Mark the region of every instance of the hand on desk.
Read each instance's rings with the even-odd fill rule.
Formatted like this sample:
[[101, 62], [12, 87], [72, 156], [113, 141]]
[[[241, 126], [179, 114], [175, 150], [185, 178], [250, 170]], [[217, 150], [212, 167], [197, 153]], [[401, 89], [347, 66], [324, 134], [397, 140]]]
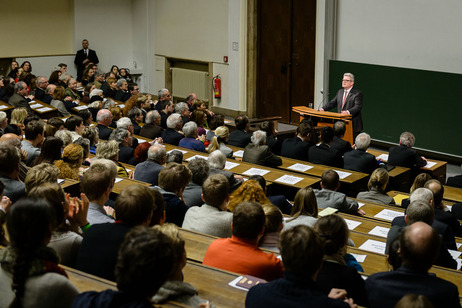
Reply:
[[348, 115], [351, 113], [347, 110], [343, 110], [342, 112], [341, 110], [341, 114]]
[[366, 214], [363, 210], [359, 209], [357, 210], [357, 214], [358, 214], [362, 216], [366, 215]]

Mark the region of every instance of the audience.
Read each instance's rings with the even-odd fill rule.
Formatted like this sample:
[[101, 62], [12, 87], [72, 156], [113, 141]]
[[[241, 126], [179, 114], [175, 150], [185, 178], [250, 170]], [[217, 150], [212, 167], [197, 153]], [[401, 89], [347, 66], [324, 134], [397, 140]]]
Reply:
[[231, 231], [232, 213], [227, 211], [229, 183], [223, 175], [219, 174], [215, 174], [208, 177], [202, 185], [202, 198], [205, 203], [201, 206], [196, 206], [190, 207], [186, 213], [182, 226], [185, 229], [191, 230], [219, 237], [231, 237]]
[[273, 153], [270, 148], [266, 144], [266, 133], [260, 130], [253, 132], [251, 139], [251, 143], [245, 147], [243, 156], [242, 160], [245, 162], [272, 167], [276, 167], [282, 165], [282, 159]]
[[258, 248], [258, 242], [264, 233], [265, 223], [265, 214], [260, 204], [253, 202], [243, 202], [236, 206], [233, 213], [232, 228], [232, 238], [227, 238], [217, 239], [211, 243], [204, 257], [203, 264], [244, 275], [249, 275], [261, 278], [269, 281], [283, 277], [283, 267], [281, 261], [272, 254], [267, 254]]
[[65, 271], [58, 265], [59, 258], [55, 251], [47, 246], [50, 240], [54, 222], [54, 216], [52, 207], [47, 201], [27, 198], [17, 202], [9, 210], [6, 223], [10, 241], [10, 246], [0, 250], [0, 307], [71, 307], [74, 299], [80, 291], [70, 282]]
[[333, 289], [327, 297], [319, 288], [316, 283], [317, 275], [321, 268], [323, 262], [324, 250], [323, 244], [320, 236], [308, 226], [300, 225], [282, 233], [280, 238], [279, 247], [285, 270], [283, 278], [265, 283], [261, 283], [251, 288], [247, 295], [245, 304], [247, 308], [260, 307], [301, 307], [309, 305], [311, 307], [357, 307], [354, 303], [352, 299], [346, 299], [347, 292], [344, 290]]
[[395, 202], [393, 198], [389, 196], [385, 193], [389, 178], [389, 174], [385, 169], [381, 168], [376, 168], [372, 173], [368, 182], [368, 191], [364, 192], [359, 192], [356, 198], [361, 200], [373, 202], [388, 205], [395, 205]]

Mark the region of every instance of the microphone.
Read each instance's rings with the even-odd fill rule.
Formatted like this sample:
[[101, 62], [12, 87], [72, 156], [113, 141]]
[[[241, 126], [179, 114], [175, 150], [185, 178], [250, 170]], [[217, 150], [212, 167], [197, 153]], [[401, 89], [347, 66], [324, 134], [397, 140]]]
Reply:
[[[330, 93], [326, 93], [328, 94], [322, 99], [321, 104], [321, 109], [323, 106], [324, 102], [328, 97]], [[320, 93], [324, 95], [324, 91], [322, 90], [320, 90]]]

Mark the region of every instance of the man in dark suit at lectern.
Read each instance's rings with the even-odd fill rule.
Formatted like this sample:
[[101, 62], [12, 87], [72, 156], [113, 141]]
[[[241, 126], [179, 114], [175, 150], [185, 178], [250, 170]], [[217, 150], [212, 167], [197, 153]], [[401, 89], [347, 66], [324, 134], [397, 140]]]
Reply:
[[77, 52], [75, 58], [74, 62], [77, 67], [77, 80], [81, 82], [82, 80], [82, 76], [85, 69], [86, 64], [92, 62], [90, 63], [98, 64], [99, 60], [95, 51], [90, 49], [89, 48], [89, 43], [87, 39], [82, 40], [82, 49]]
[[333, 109], [336, 106], [338, 112], [344, 114], [352, 114], [353, 134], [353, 140], [355, 140], [356, 136], [360, 133], [363, 127], [362, 119], [361, 115], [362, 103], [363, 96], [361, 92], [353, 87], [354, 83], [354, 75], [350, 73], [344, 73], [342, 81], [342, 89], [338, 91], [336, 96], [329, 102], [320, 108], [321, 111]]

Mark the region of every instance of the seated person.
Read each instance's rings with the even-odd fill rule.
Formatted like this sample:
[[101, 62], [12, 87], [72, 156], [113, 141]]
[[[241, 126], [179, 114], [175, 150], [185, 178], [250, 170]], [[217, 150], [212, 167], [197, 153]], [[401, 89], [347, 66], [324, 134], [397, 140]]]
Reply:
[[166, 163], [173, 162], [175, 162], [181, 164], [183, 163], [183, 156], [184, 156], [182, 152], [178, 150], [172, 150], [167, 153], [166, 156]]
[[258, 182], [264, 191], [265, 194], [268, 199], [272, 204], [276, 206], [281, 210], [283, 214], [289, 214], [291, 213], [292, 205], [286, 198], [284, 195], [268, 195], [267, 187], [266, 185], [266, 181], [263, 176], [259, 175], [253, 175], [249, 177], [249, 180], [254, 180]]
[[311, 125], [307, 122], [301, 122], [297, 128], [297, 133], [295, 137], [285, 139], [282, 144], [281, 151], [281, 156], [306, 161], [308, 161], [308, 150], [313, 144], [311, 143], [312, 129]]
[[239, 175], [236, 175], [231, 172], [224, 169], [226, 162], [226, 157], [220, 150], [216, 150], [210, 153], [208, 157], [208, 161], [210, 169], [209, 174], [222, 174], [228, 179], [230, 186], [229, 185], [230, 193], [234, 191], [241, 185], [243, 181], [243, 177]]
[[167, 127], [162, 133], [161, 137], [162, 137], [164, 143], [170, 144], [173, 145], [178, 146], [179, 142], [183, 137], [184, 139], [184, 135], [181, 131], [182, 125], [181, 115], [177, 114], [171, 114], [167, 119], [166, 123]]
[[243, 202], [234, 209], [232, 225], [232, 238], [224, 238], [213, 241], [210, 245], [204, 257], [203, 264], [244, 275], [249, 275], [261, 278], [269, 281], [283, 277], [283, 267], [281, 261], [273, 254], [268, 254], [264, 252], [257, 247], [258, 242], [264, 233], [265, 215], [261, 205], [255, 202]]
[[317, 146], [310, 147], [308, 154], [309, 162], [316, 164], [320, 164], [334, 167], [343, 168], [343, 162], [342, 155], [335, 149], [331, 147], [333, 141], [334, 133], [332, 127], [323, 127], [321, 131], [321, 143]]
[[87, 217], [89, 223], [93, 225], [115, 221], [111, 214], [114, 214], [112, 209], [104, 205], [108, 200], [113, 188], [115, 179], [117, 175], [117, 168], [113, 161], [105, 159], [98, 159], [93, 161], [88, 169], [84, 174], [81, 183], [81, 187], [83, 192], [89, 200], [89, 205]]
[[395, 271], [372, 274], [366, 281], [366, 292], [369, 301], [370, 307], [394, 307], [397, 302], [406, 294], [418, 294], [425, 295], [432, 303], [436, 307], [460, 307], [459, 293], [456, 285], [428, 273], [428, 272], [438, 255], [440, 240], [437, 232], [427, 224], [422, 222], [416, 222], [404, 229], [399, 238], [399, 246], [402, 265], [399, 269]]
[[85, 233], [78, 255], [76, 268], [85, 272], [113, 281], [115, 281], [114, 271], [117, 263], [117, 253], [122, 242], [126, 234], [134, 227], [138, 225], [149, 226], [153, 215], [155, 203], [153, 195], [149, 188], [138, 185], [131, 185], [124, 189], [117, 198], [115, 204], [115, 211], [117, 215], [117, 223], [105, 223], [92, 225]]
[[207, 149], [207, 153], [211, 153], [216, 150], [220, 150], [227, 158], [232, 158], [233, 154], [233, 150], [226, 145], [228, 141], [229, 135], [229, 131], [228, 127], [224, 126], [218, 126], [214, 132], [214, 136], [211, 139], [210, 144]]
[[145, 122], [146, 124], [142, 127], [141, 128], [139, 135], [145, 137], [149, 139], [154, 139], [162, 136], [163, 129], [160, 125], [161, 118], [159, 113], [155, 110], [150, 110], [146, 115]]
[[201, 303], [206, 302], [202, 298], [198, 296], [196, 288], [190, 284], [183, 281], [183, 275], [182, 270], [185, 266], [187, 262], [185, 246], [185, 242], [179, 231], [179, 229], [176, 225], [169, 223], [165, 223], [167, 224], [154, 226], [154, 230], [161, 232], [169, 238], [172, 247], [173, 257], [173, 268], [167, 280], [152, 298], [152, 302], [155, 304], [163, 304], [170, 300], [185, 306], [194, 307], [202, 307]]
[[80, 168], [82, 165], [84, 158], [84, 154], [83, 147], [77, 144], [72, 143], [66, 146], [63, 150], [62, 159], [54, 161], [54, 165], [60, 170], [60, 177], [74, 180], [79, 181], [80, 177]]
[[316, 223], [318, 214], [318, 208], [315, 193], [311, 187], [306, 187], [299, 190], [295, 196], [290, 218], [286, 220], [283, 229], [286, 230], [298, 225], [306, 225], [312, 227]]
[[210, 168], [207, 161], [201, 158], [196, 158], [189, 161], [187, 167], [191, 171], [192, 175], [191, 181], [187, 185], [183, 194], [183, 198], [185, 203], [189, 208], [194, 206], [199, 207], [204, 204], [202, 197], [203, 190], [202, 189], [203, 184], [209, 175]]
[[6, 224], [10, 242], [10, 246], [0, 250], [1, 267], [0, 272], [0, 288], [1, 292], [0, 307], [71, 307], [74, 299], [79, 293], [77, 289], [69, 280], [63, 268], [58, 265], [59, 259], [55, 251], [47, 246], [50, 240], [52, 227], [54, 220], [53, 208], [47, 201], [25, 198], [14, 204], [9, 210]]
[[415, 138], [413, 134], [409, 132], [403, 132], [400, 136], [399, 146], [391, 147], [389, 150], [389, 155], [387, 163], [394, 166], [400, 166], [410, 168], [417, 169], [426, 165], [427, 163], [426, 159], [422, 156], [418, 155], [416, 150], [412, 149], [415, 143]]
[[342, 157], [346, 152], [352, 151], [352, 149], [351, 145], [348, 141], [344, 140], [343, 139], [344, 136], [346, 131], [346, 126], [344, 122], [342, 121], [336, 121], [334, 124], [334, 138], [331, 147], [341, 153]]
[[[391, 228], [387, 235], [386, 248], [386, 252], [388, 252], [393, 241], [398, 238], [401, 233], [406, 226], [411, 225], [416, 222], [423, 222], [432, 227], [434, 220], [434, 213], [433, 209], [430, 204], [424, 201], [420, 200], [413, 200], [409, 206], [404, 217], [404, 224], [400, 223], [394, 220]], [[445, 267], [455, 269], [457, 265], [455, 260], [451, 256], [448, 252], [446, 244], [443, 240], [438, 247], [439, 253], [438, 257], [435, 259], [434, 264]], [[439, 231], [435, 228], [434, 228], [437, 232]]]
[[[460, 175], [458, 175], [451, 177], [448, 178], [446, 184], [448, 186], [460, 188], [462, 188], [462, 174]], [[462, 164], [461, 167], [462, 169]]]
[[3, 194], [10, 199], [13, 204], [22, 197], [26, 196], [25, 184], [17, 179], [18, 177], [20, 169], [20, 165], [21, 157], [17, 148], [11, 145], [7, 144], [0, 144], [0, 181], [3, 181], [4, 187]]
[[264, 121], [259, 125], [259, 129], [265, 132], [266, 132], [266, 144], [271, 150], [271, 151], [277, 155], [280, 155], [281, 147], [281, 141], [277, 139], [276, 134], [277, 136], [278, 130], [276, 129], [275, 122], [273, 121]]
[[158, 178], [160, 171], [161, 171], [166, 160], [166, 153], [165, 148], [161, 145], [153, 145], [148, 148], [147, 160], [138, 164], [135, 169], [134, 174], [134, 179], [140, 181], [141, 181], [154, 185], [158, 185]]
[[129, 231], [120, 246], [115, 267], [115, 280], [117, 284], [118, 291], [112, 290], [107, 290], [100, 293], [95, 291], [85, 292], [78, 295], [74, 302], [74, 307], [90, 308], [94, 307], [93, 303], [103, 303], [111, 307], [129, 307], [148, 308], [154, 306], [150, 299], [164, 283], [170, 275], [173, 268], [174, 262], [173, 258], [174, 254], [172, 245], [170, 239], [160, 231], [142, 226], [138, 226]]
[[345, 153], [344, 158], [344, 168], [350, 170], [371, 174], [371, 173], [380, 166], [374, 155], [366, 152], [369, 147], [371, 140], [369, 135], [365, 133], [360, 133], [355, 140], [355, 149], [351, 151]]
[[258, 244], [259, 248], [271, 250], [277, 252], [279, 252], [277, 245], [279, 241], [280, 235], [283, 228], [283, 216], [281, 210], [273, 204], [270, 204], [263, 206], [263, 208], [265, 215], [265, 230], [263, 235], [260, 239]]
[[182, 226], [185, 214], [188, 208], [184, 202], [182, 196], [185, 188], [191, 179], [192, 175], [190, 170], [187, 167], [177, 163], [172, 162], [169, 163], [160, 171], [158, 179], [158, 185], [154, 188], [160, 191], [164, 199], [166, 216], [166, 222], [170, 222], [175, 224], [180, 227]]
[[321, 190], [314, 190], [316, 196], [318, 207], [323, 209], [329, 207], [337, 209], [341, 212], [353, 214], [366, 215], [363, 211], [358, 208], [358, 204], [357, 202], [346, 197], [346, 195], [340, 192], [337, 192], [340, 186], [339, 177], [337, 173], [333, 170], [329, 170], [324, 171], [322, 175], [321, 182]]
[[27, 156], [26, 165], [31, 166], [33, 161], [40, 155], [40, 147], [45, 138], [44, 135], [44, 129], [45, 125], [43, 121], [38, 121], [34, 120], [30, 122], [25, 126], [25, 140], [21, 141], [22, 149], [27, 152]]
[[282, 165], [282, 159], [273, 153], [272, 153], [270, 148], [266, 144], [266, 133], [260, 130], [253, 132], [251, 139], [251, 143], [245, 147], [243, 156], [242, 161], [272, 167], [276, 167]]
[[119, 145], [116, 140], [111, 140], [109, 141], [103, 141], [99, 142], [95, 153], [97, 159], [107, 159], [112, 161], [116, 164], [117, 172], [117, 177], [127, 178], [129, 177], [128, 173], [124, 166], [118, 161], [119, 153], [120, 150]]
[[327, 297], [319, 288], [316, 284], [316, 277], [321, 268], [323, 262], [324, 250], [323, 244], [321, 238], [314, 230], [307, 226], [299, 225], [282, 233], [280, 238], [279, 247], [285, 270], [283, 278], [265, 283], [261, 283], [251, 288], [247, 295], [245, 304], [247, 308], [272, 307], [305, 307], [309, 305], [311, 307], [356, 307], [351, 299], [343, 302], [347, 292], [343, 290], [332, 290]]
[[97, 119], [97, 126], [99, 133], [99, 139], [104, 140], [108, 140], [112, 132], [112, 129], [108, 126], [112, 123], [113, 117], [112, 113], [107, 109], [102, 109], [97, 112], [96, 121]]
[[248, 117], [245, 115], [240, 115], [235, 118], [235, 123], [236, 129], [230, 133], [228, 141], [228, 145], [244, 148], [251, 142], [251, 136], [248, 132], [250, 126]]
[[[410, 189], [410, 194], [411, 194], [418, 188], [423, 188], [426, 182], [432, 179], [432, 178], [429, 174], [425, 173], [421, 173], [416, 176]], [[401, 201], [401, 207], [406, 208], [407, 208], [410, 203], [410, 198], [406, 198]]]
[[202, 152], [206, 152], [205, 147], [203, 142], [197, 139], [198, 137], [198, 128], [196, 123], [192, 121], [190, 121], [184, 125], [182, 129], [184, 134], [184, 138], [182, 138], [179, 142], [178, 146], [193, 150]]
[[229, 202], [227, 206], [229, 211], [233, 212], [236, 206], [245, 201], [256, 202], [263, 206], [268, 204], [272, 204], [265, 194], [264, 190], [260, 184], [257, 180], [247, 180], [237, 189], [230, 195]]
[[[363, 306], [368, 306], [367, 296], [365, 292], [365, 285], [364, 280], [354, 267], [348, 265], [345, 259], [346, 251], [349, 235], [349, 229], [344, 219], [337, 215], [329, 215], [320, 218], [314, 225], [314, 229], [321, 237], [324, 247], [325, 254], [323, 264], [319, 273], [316, 282], [327, 296], [332, 288], [345, 289], [349, 297], [353, 299], [356, 304]], [[350, 254], [356, 264], [359, 264]]]
[[381, 168], [377, 168], [372, 173], [368, 182], [368, 187], [369, 191], [363, 192], [358, 193], [356, 198], [361, 200], [373, 202], [388, 205], [395, 205], [394, 199], [386, 194], [385, 190], [387, 186], [389, 177], [388, 173], [385, 169]]
[[227, 206], [229, 198], [228, 192], [229, 188], [229, 184], [226, 178], [220, 174], [215, 174], [208, 177], [202, 185], [202, 198], [205, 203], [201, 206], [195, 206], [188, 209], [185, 216], [182, 227], [185, 229], [191, 230], [219, 237], [231, 237], [231, 225], [233, 214], [227, 211]]

